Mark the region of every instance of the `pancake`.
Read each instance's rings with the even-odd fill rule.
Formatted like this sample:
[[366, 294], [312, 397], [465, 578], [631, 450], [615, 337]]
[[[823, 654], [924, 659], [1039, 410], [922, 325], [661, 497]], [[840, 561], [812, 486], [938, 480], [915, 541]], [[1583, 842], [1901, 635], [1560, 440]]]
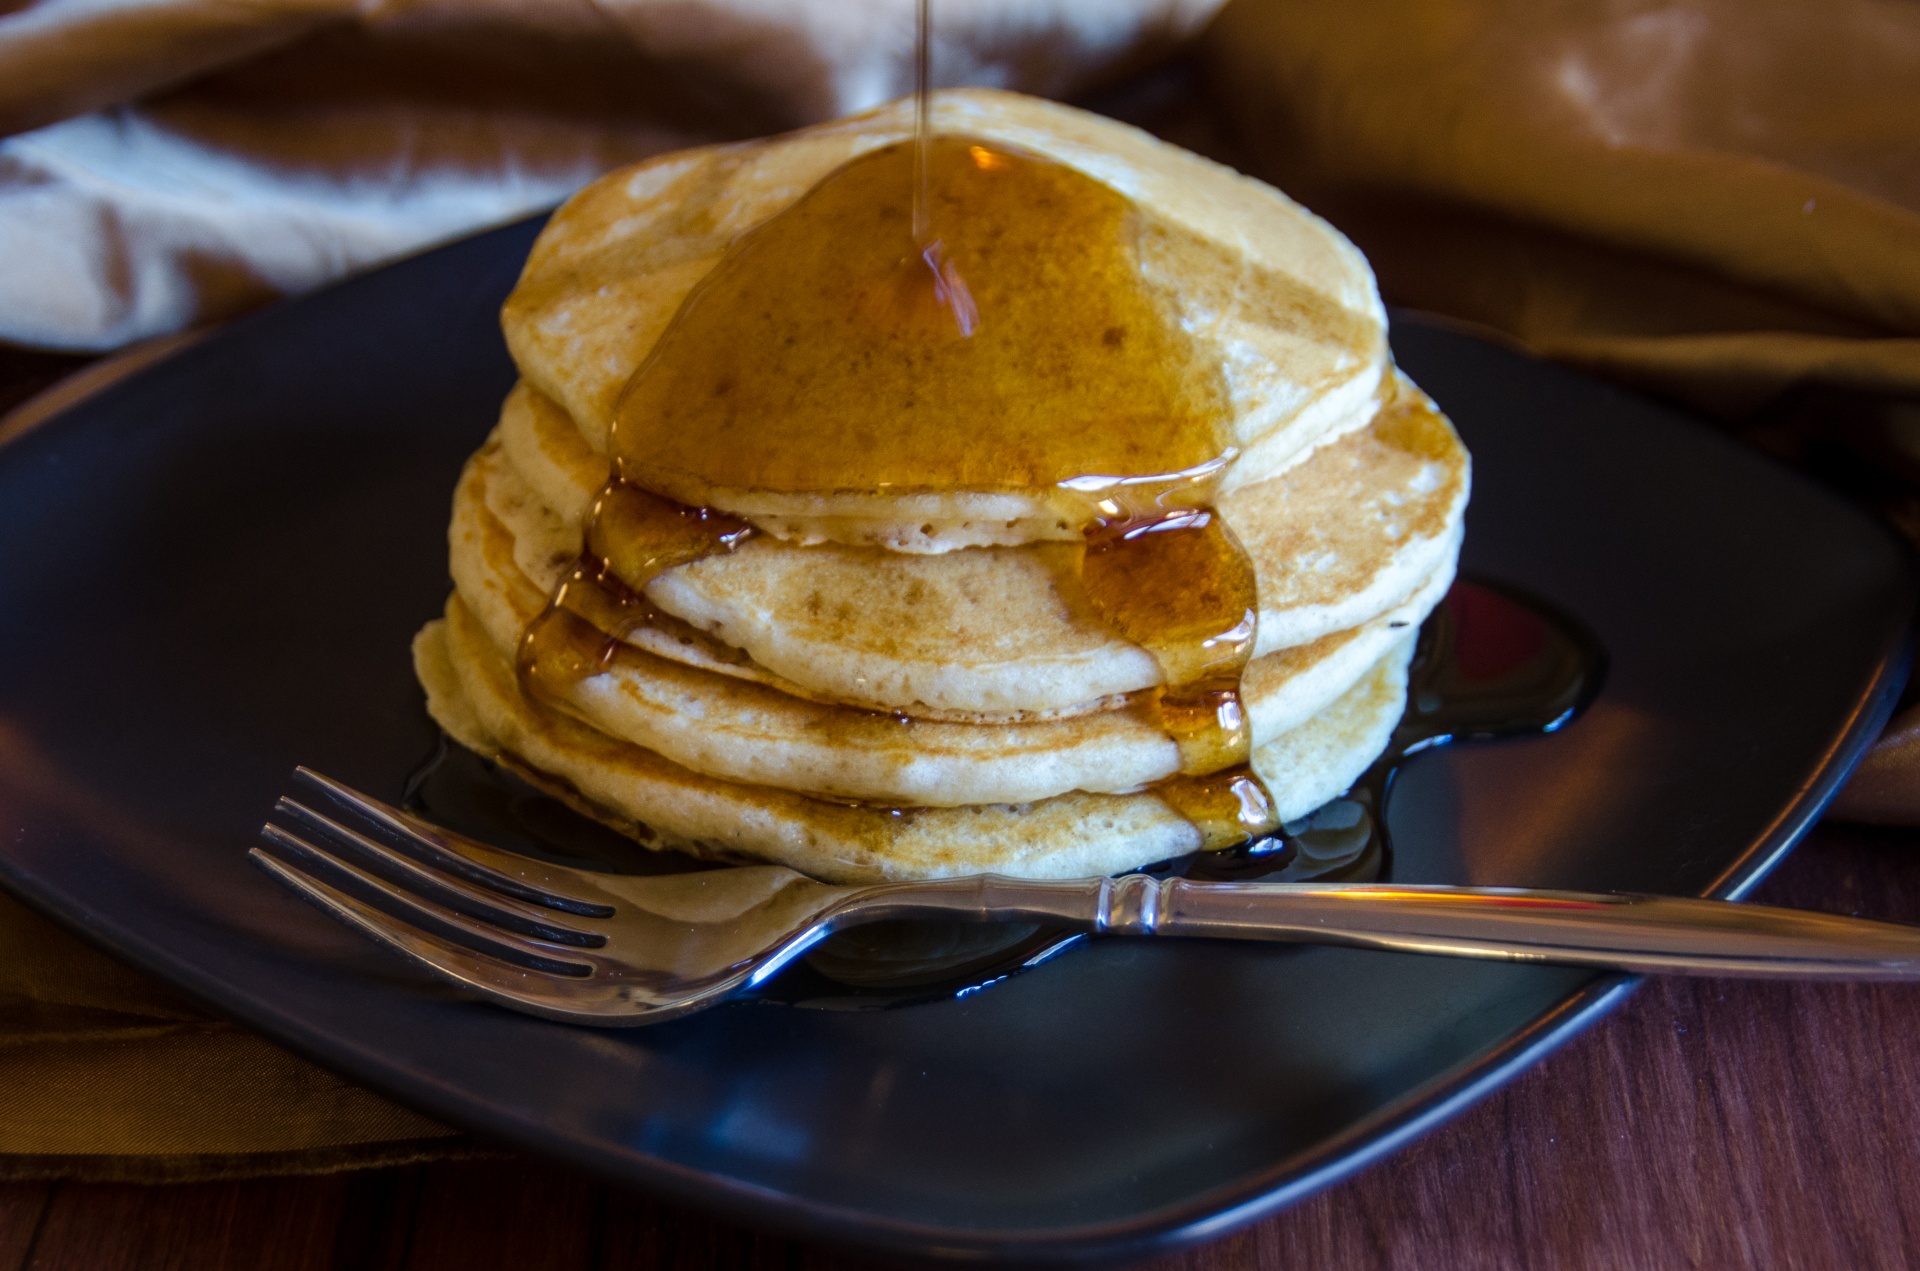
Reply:
[[[705, 668], [629, 645], [605, 672], [577, 682], [567, 693], [566, 707], [609, 736], [634, 743], [707, 775], [834, 797], [931, 806], [1023, 802], [1076, 790], [1110, 792], [1132, 789], [1179, 772], [1179, 750], [1140, 703], [1122, 700], [1111, 707], [1063, 717], [996, 723], [940, 721], [820, 700], [749, 664]], [[1406, 631], [1421, 622], [1452, 582], [1452, 557], [1411, 598], [1371, 622], [1254, 660], [1241, 683], [1255, 746], [1296, 727], [1341, 695]], [[459, 595], [503, 658], [512, 658], [522, 633], [545, 605], [548, 592], [520, 571], [512, 535], [487, 508], [486, 488], [501, 452], [490, 446], [469, 465], [458, 494], [451, 538], [452, 571]]]
[[[1374, 415], [1387, 365], [1384, 315], [1365, 260], [1339, 233], [1269, 187], [1115, 122], [1035, 99], [983, 89], [938, 93], [933, 122], [941, 132], [981, 136], [1066, 164], [1135, 200], [1139, 275], [1168, 305], [1222, 378], [1235, 456], [1221, 480], [1225, 492], [1277, 476], [1325, 441], [1364, 426]], [[782, 211], [846, 161], [909, 135], [912, 103], [897, 102], [876, 111], [768, 141], [686, 152], [608, 176], [575, 196], [545, 228], [502, 315], [510, 349], [526, 380], [571, 416], [592, 449], [605, 454], [617, 396], [688, 296], [742, 233]], [[743, 515], [770, 533], [802, 543], [833, 542], [918, 552], [1078, 538], [1080, 528], [1055, 492], [994, 489], [774, 492], [711, 486], [673, 496]]]
[[[1154, 794], [1069, 794], [1024, 804], [959, 807], [873, 808], [700, 775], [643, 748], [614, 739], [567, 716], [530, 703], [519, 693], [509, 664], [458, 598], [450, 599], [446, 619], [429, 624], [414, 641], [415, 666], [434, 719], [458, 742], [482, 755], [504, 759], [533, 780], [643, 843], [714, 858], [770, 860], [839, 884], [948, 877], [988, 872], [1031, 878], [1072, 878], [1117, 873], [1190, 852], [1200, 845], [1199, 831]], [[1284, 820], [1298, 819], [1348, 788], [1386, 744], [1403, 710], [1411, 639], [1404, 635], [1352, 688], [1307, 723], [1257, 748], [1252, 761]]]
[[1440, 411], [1392, 366], [1371, 271], [1345, 238], [1274, 190], [1110, 120], [1008, 93], [939, 93], [926, 149], [910, 149], [911, 103], [764, 141], [685, 152], [607, 176], [571, 199], [541, 233], [502, 319], [522, 379], [456, 487], [449, 539], [454, 596], [414, 645], [431, 712], [452, 737], [645, 843], [723, 859], [768, 859], [838, 882], [997, 872], [1038, 878], [1111, 873], [1272, 832], [1343, 793], [1388, 743], [1402, 712], [1416, 629], [1451, 585], [1463, 528], [1471, 460]]
[[[806, 548], [763, 536], [730, 553], [666, 572], [645, 593], [661, 609], [743, 653], [803, 695], [933, 718], [984, 720], [1022, 714], [1077, 713], [1084, 705], [1160, 684], [1161, 669], [1145, 651], [1112, 635], [1074, 594], [1078, 547], [1061, 544], [969, 549], [934, 555], [832, 546]], [[1237, 490], [1220, 501], [1220, 512], [1255, 562], [1260, 602], [1256, 657], [1366, 623], [1403, 603], [1456, 554], [1469, 484], [1469, 458], [1450, 426], [1418, 390], [1407, 384], [1367, 427], [1322, 447], [1279, 478]], [[512, 537], [520, 572], [549, 594], [580, 550], [580, 525], [607, 469], [557, 407], [523, 384], [509, 395], [497, 434], [500, 454], [483, 460], [487, 506]], [[720, 671], [702, 644], [642, 640], [643, 648]]]

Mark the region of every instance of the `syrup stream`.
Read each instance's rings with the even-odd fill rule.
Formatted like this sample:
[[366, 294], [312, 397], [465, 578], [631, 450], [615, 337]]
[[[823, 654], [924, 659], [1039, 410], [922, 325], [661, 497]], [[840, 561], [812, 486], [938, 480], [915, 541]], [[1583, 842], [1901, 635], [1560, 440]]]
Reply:
[[918, 0], [917, 9], [915, 58], [915, 121], [913, 195], [911, 230], [915, 244], [924, 252], [931, 243], [928, 173], [931, 132], [931, 80], [930, 65], [931, 43], [931, 0]]

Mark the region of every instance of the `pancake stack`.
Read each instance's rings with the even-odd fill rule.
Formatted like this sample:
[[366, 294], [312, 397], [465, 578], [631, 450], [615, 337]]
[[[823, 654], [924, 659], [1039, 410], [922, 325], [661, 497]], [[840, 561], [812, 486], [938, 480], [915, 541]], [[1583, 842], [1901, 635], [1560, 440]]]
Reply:
[[[739, 237], [788, 209], [843, 164], [909, 137], [912, 109], [902, 104], [766, 142], [685, 152], [613, 174], [575, 196], [543, 231], [503, 319], [521, 379], [457, 486], [450, 535], [453, 598], [414, 643], [431, 714], [451, 736], [649, 845], [725, 859], [771, 860], [836, 883], [993, 873], [1066, 878], [1119, 872], [1200, 849], [1208, 839], [1166, 794], [1183, 754], [1153, 711], [1166, 674], [1155, 654], [1116, 635], [1081, 594], [1084, 528], [1026, 490], [702, 487], [698, 501], [751, 528], [734, 549], [659, 572], [643, 589], [648, 615], [597, 668], [551, 693], [532, 693], [516, 665], [526, 635], [579, 561], [603, 486], [623, 391]], [[1256, 772], [1280, 821], [1297, 820], [1345, 790], [1381, 752], [1402, 712], [1414, 633], [1452, 581], [1468, 488], [1469, 458], [1445, 418], [1390, 363], [1382, 310], [1365, 260], [1336, 232], [1271, 189], [1108, 119], [1010, 94], [970, 90], [935, 97], [934, 127], [1060, 163], [1125, 196], [1137, 221], [1138, 274], [1217, 373], [1232, 434], [1231, 461], [1213, 477], [1211, 507], [1251, 560], [1259, 609], [1240, 692]]]

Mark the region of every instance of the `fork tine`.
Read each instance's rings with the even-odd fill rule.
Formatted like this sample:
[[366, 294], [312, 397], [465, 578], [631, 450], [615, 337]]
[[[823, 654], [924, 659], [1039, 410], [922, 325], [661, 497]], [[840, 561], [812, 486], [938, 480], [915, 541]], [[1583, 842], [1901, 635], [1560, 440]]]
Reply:
[[601, 959], [579, 948], [541, 942], [486, 924], [429, 899], [404, 892], [391, 883], [278, 826], [269, 824], [261, 829], [263, 838], [293, 855], [295, 862], [281, 862], [289, 867], [297, 863], [302, 873], [312, 878], [314, 865], [347, 876], [400, 911], [388, 918], [415, 927], [450, 929], [477, 942], [493, 957], [554, 975], [585, 977], [604, 967]]
[[254, 863], [290, 890], [367, 937], [415, 963], [436, 976], [504, 1006], [567, 1022], [600, 1024], [648, 1022], [651, 1017], [630, 1011], [618, 993], [580, 978], [555, 975], [487, 957], [427, 931], [405, 925], [355, 897], [255, 847], [248, 852]]
[[[473, 885], [454, 875], [442, 873], [391, 847], [375, 841], [291, 799], [281, 797], [273, 811], [333, 847], [343, 847], [399, 877], [391, 880], [473, 917], [540, 940], [595, 948], [606, 945], [606, 935], [582, 930], [556, 922], [551, 909], [525, 903]], [[263, 826], [262, 834], [279, 827]]]
[[294, 770], [295, 779], [309, 784], [340, 805], [391, 834], [443, 870], [515, 899], [588, 917], [605, 918], [613, 916], [615, 907], [582, 899], [570, 892], [599, 890], [589, 876], [564, 867], [549, 865], [497, 849], [430, 824], [301, 765]]

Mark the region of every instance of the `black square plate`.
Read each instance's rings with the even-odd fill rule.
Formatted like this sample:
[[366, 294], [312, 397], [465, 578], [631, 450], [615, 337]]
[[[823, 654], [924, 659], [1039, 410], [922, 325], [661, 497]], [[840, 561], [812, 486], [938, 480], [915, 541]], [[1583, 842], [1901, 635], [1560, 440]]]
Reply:
[[[494, 318], [538, 227], [527, 223], [456, 244], [249, 319], [0, 448], [0, 877], [26, 900], [299, 1051], [444, 1119], [730, 1215], [816, 1237], [923, 1255], [1052, 1259], [1137, 1257], [1216, 1235], [1328, 1183], [1479, 1096], [1620, 999], [1626, 982], [1585, 972], [1361, 951], [1112, 940], [1084, 945], [1037, 971], [960, 1000], [864, 1014], [744, 1003], [649, 1029], [610, 1033], [556, 1025], [457, 999], [274, 887], [244, 852], [297, 762], [391, 799], [435, 741], [409, 667], [408, 640], [443, 604], [449, 491], [514, 378]], [[1409, 763], [1391, 803], [1396, 878], [1735, 896], [1791, 846], [1884, 720], [1902, 676], [1911, 591], [1903, 552], [1877, 525], [1798, 477], [1671, 413], [1463, 335], [1402, 319], [1394, 335], [1401, 362], [1456, 420], [1477, 462], [1464, 565], [1539, 593], [1592, 625], [1613, 659], [1607, 689], [1588, 714], [1555, 736], [1427, 753]]]

